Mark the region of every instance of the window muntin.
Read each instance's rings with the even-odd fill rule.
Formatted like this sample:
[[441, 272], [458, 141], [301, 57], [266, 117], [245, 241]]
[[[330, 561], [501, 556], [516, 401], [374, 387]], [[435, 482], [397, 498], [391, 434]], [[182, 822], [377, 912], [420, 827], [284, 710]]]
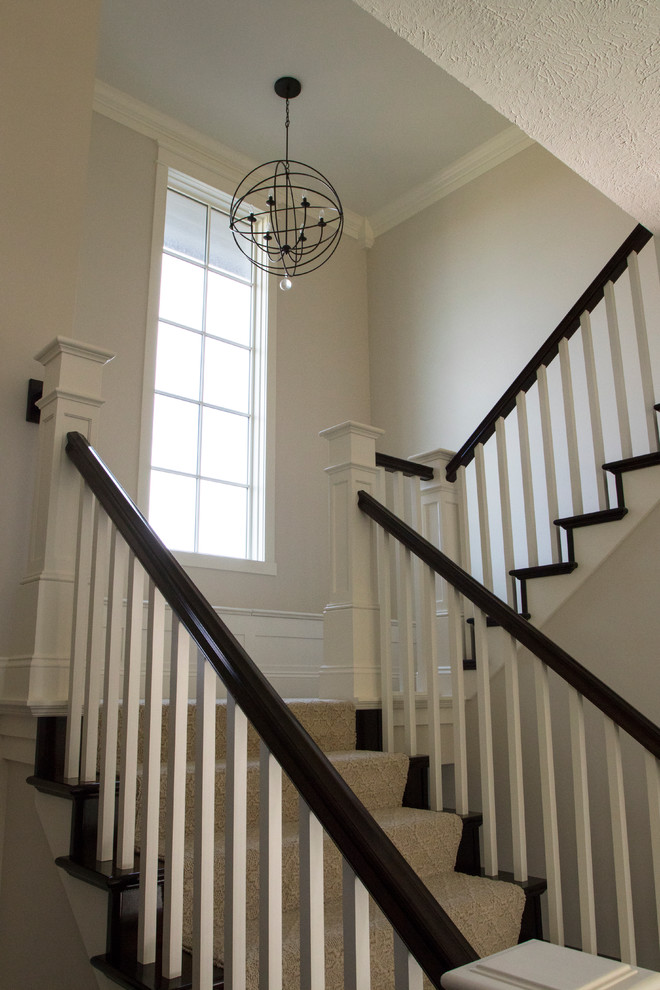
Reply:
[[214, 204], [171, 186], [167, 193], [156, 359], [149, 514], [153, 526], [171, 549], [198, 554], [264, 560], [264, 418], [263, 369], [255, 365], [266, 357], [260, 320], [265, 310], [265, 282], [236, 247], [228, 227], [228, 214]]

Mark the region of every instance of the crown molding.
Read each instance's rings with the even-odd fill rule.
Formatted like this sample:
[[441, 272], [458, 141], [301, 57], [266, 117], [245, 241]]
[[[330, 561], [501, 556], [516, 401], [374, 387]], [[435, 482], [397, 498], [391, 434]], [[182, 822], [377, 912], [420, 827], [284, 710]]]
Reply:
[[[156, 141], [160, 147], [187, 161], [215, 174], [228, 192], [233, 192], [243, 177], [259, 163], [190, 127], [178, 120], [96, 79], [94, 94], [93, 110]], [[373, 240], [367, 219], [351, 211], [344, 211], [344, 231], [366, 246], [371, 246]]]
[[[245, 174], [254, 168], [258, 163], [166, 114], [98, 80], [95, 85], [93, 110], [156, 141], [159, 147], [216, 175], [227, 192], [234, 190]], [[345, 211], [344, 226], [346, 233], [357, 239], [362, 246], [370, 248], [376, 238], [531, 145], [535, 142], [512, 124], [502, 132], [452, 163], [429, 180], [412, 189], [368, 218], [351, 211]]]
[[534, 144], [535, 142], [512, 124], [493, 138], [483, 143], [442, 170], [429, 180], [412, 189], [367, 219], [375, 238], [390, 230], [481, 175]]

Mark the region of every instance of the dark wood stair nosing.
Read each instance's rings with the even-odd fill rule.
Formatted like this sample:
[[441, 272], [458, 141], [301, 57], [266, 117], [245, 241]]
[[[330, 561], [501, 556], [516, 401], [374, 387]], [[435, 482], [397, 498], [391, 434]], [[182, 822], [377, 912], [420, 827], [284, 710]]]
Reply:
[[520, 580], [524, 581], [540, 577], [553, 576], [570, 573], [578, 567], [577, 561], [569, 560], [569, 561], [540, 565], [524, 568], [517, 568], [509, 571], [510, 575]]
[[[111, 980], [127, 990], [192, 990], [192, 959], [189, 953], [184, 950], [183, 957], [184, 963], [181, 977], [170, 979], [163, 978], [159, 974], [159, 959], [155, 964], [143, 965], [137, 963], [127, 966], [121, 960], [113, 961], [109, 954], [93, 956], [90, 961], [93, 967], [102, 972]], [[223, 969], [214, 965], [212, 983], [209, 990], [217, 990], [224, 987], [224, 978]]]
[[614, 474], [618, 474], [641, 469], [660, 464], [660, 450], [647, 453], [606, 463], [602, 465], [602, 469]]
[[617, 507], [561, 518], [554, 520], [554, 525], [566, 529], [572, 529], [620, 520], [628, 513], [628, 509], [624, 506]]

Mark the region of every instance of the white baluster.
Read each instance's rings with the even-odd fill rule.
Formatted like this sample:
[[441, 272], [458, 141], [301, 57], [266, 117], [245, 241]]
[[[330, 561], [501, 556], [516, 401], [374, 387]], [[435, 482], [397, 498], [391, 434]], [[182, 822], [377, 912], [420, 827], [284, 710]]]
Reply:
[[344, 858], [343, 863], [342, 905], [343, 909], [344, 973], [343, 990], [370, 990], [369, 903], [369, 896], [366, 889]]
[[72, 638], [72, 658], [69, 675], [69, 706], [68, 710], [64, 777], [70, 780], [78, 778], [80, 771], [81, 747], [81, 723], [85, 693], [86, 674], [87, 630], [90, 596], [90, 576], [92, 572], [92, 534], [94, 507], [94, 497], [88, 486], [81, 481], [78, 526], [78, 538], [75, 575]]
[[463, 569], [467, 572], [471, 574], [472, 570], [469, 525], [469, 517], [467, 503], [467, 476], [465, 466], [461, 465], [458, 469], [456, 483], [458, 487], [459, 499], [458, 498], [460, 541], [460, 562]]
[[447, 581], [448, 624], [449, 628], [449, 651], [451, 668], [453, 712], [454, 763], [455, 785], [455, 809], [458, 814], [468, 814], [467, 761], [465, 698], [465, 689], [463, 663], [463, 617], [461, 613], [459, 595], [456, 589]]
[[660, 763], [651, 753], [646, 752], [645, 757], [649, 813], [653, 871], [656, 908], [656, 924], [660, 930]]
[[431, 810], [439, 811], [443, 809], [442, 760], [440, 714], [440, 692], [438, 668], [439, 664], [437, 638], [436, 615], [436, 590], [435, 571], [423, 564], [421, 572], [421, 598], [423, 606], [421, 623], [424, 633], [419, 638], [423, 645], [426, 664], [426, 681], [428, 725], [429, 777], [429, 798]]
[[[461, 465], [457, 471], [458, 499], [460, 554], [460, 562], [462, 567], [467, 573], [472, 574], [471, 548], [469, 526], [469, 517], [467, 499], [467, 474], [465, 466]], [[466, 597], [463, 601], [464, 621], [474, 616], [474, 608], [472, 602]], [[463, 647], [461, 647], [461, 655], [463, 655]], [[462, 626], [462, 635], [465, 630]]]
[[[427, 628], [424, 621], [426, 603], [423, 599], [422, 587], [424, 566], [422, 562], [417, 556], [413, 554], [412, 561], [413, 619], [416, 632], [415, 643], [415, 650], [414, 683], [416, 692], [424, 692], [427, 688], [426, 679], [427, 663], [425, 650], [429, 647], [424, 641], [423, 629]], [[421, 494], [418, 476], [405, 477], [407, 515], [404, 520], [417, 532], [422, 533], [422, 517]]]
[[495, 876], [498, 871], [497, 838], [494, 781], [492, 714], [490, 690], [490, 671], [486, 617], [480, 609], [476, 609], [474, 618], [478, 691], [477, 699], [478, 703], [480, 763], [483, 822], [482, 830], [483, 842], [484, 869], [487, 876]]
[[586, 377], [595, 470], [599, 505], [600, 510], [608, 507], [607, 481], [602, 466], [605, 461], [605, 454], [597, 375], [590, 316], [589, 312], [584, 312], [580, 318], [582, 343]]
[[565, 338], [559, 342], [559, 354], [564, 410], [572, 501], [572, 513], [577, 516], [583, 513], [583, 503], [576, 421], [569, 347], [569, 341]]
[[87, 631], [86, 662], [85, 709], [83, 727], [83, 734], [81, 768], [81, 780], [86, 781], [95, 781], [97, 774], [99, 712], [102, 690], [104, 645], [103, 630], [105, 615], [105, 599], [107, 580], [108, 543], [110, 520], [100, 505], [96, 502], [95, 509], [91, 579]]
[[553, 563], [560, 559], [560, 544], [559, 533], [553, 523], [559, 516], [557, 487], [554, 446], [547, 375], [547, 369], [543, 365], [538, 368], [537, 374], [539, 401], [543, 447], [548, 509], [548, 518], [552, 556]]
[[137, 779], [140, 687], [142, 652], [142, 632], [144, 585], [144, 572], [136, 557], [131, 552], [129, 556], [126, 621], [124, 652], [124, 675], [122, 719], [119, 806], [117, 849], [117, 866], [121, 869], [133, 869], [135, 852], [136, 786]]
[[487, 487], [485, 471], [484, 452], [483, 444], [479, 443], [475, 448], [475, 463], [480, 532], [480, 539], [483, 579], [483, 583], [488, 589], [493, 590], [492, 556], [487, 496]]
[[391, 553], [391, 536], [380, 526], [374, 523], [376, 531], [378, 572], [380, 650], [382, 721], [383, 749], [387, 752], [394, 751], [394, 718], [392, 676], [392, 630], [391, 607], [391, 573], [390, 569]]
[[324, 896], [323, 857], [323, 831], [321, 825], [301, 797], [299, 803], [300, 893], [300, 987], [324, 990], [325, 984]]
[[189, 661], [191, 643], [188, 635], [174, 613], [172, 619], [170, 666], [170, 694], [168, 732], [168, 770], [163, 933], [163, 952], [162, 973], [164, 978], [173, 979], [181, 975], [182, 957], [183, 895], [185, 824], [185, 804], [187, 769], [187, 740]]
[[621, 347], [618, 319], [613, 283], [609, 280], [604, 287], [604, 294], [614, 382], [615, 396], [618, 416], [622, 458], [630, 458], [633, 453], [623, 361]]
[[[397, 604], [399, 664], [403, 696], [404, 742], [405, 750], [408, 755], [416, 755], [416, 736], [415, 681], [413, 637], [412, 578], [412, 554], [398, 540], [396, 546], [397, 582]], [[394, 513], [400, 517], [404, 515], [403, 477], [399, 472], [394, 478]]]
[[195, 806], [193, 928], [193, 990], [208, 990], [213, 980], [214, 874], [215, 778], [215, 765], [216, 674], [204, 656], [198, 651], [197, 661], [196, 731], [195, 736]]
[[260, 903], [259, 924], [260, 928], [259, 947], [260, 990], [282, 990], [282, 769], [262, 740], [260, 744], [260, 800], [259, 811], [260, 823], [259, 866], [260, 874], [259, 889]]
[[517, 644], [513, 636], [507, 636], [504, 659], [508, 753], [513, 854], [514, 878], [519, 881], [528, 880], [523, 773], [519, 687], [517, 659]]
[[395, 990], [423, 990], [423, 972], [418, 964], [398, 935], [394, 930], [394, 962]]
[[537, 566], [539, 561], [532, 474], [528, 419], [527, 415], [526, 396], [524, 392], [519, 392], [516, 398], [523, 489], [528, 558], [528, 566]]
[[515, 608], [515, 580], [509, 573], [515, 566], [514, 560], [513, 537], [509, 476], [507, 448], [506, 443], [506, 426], [505, 421], [501, 416], [496, 422], [496, 438], [498, 462], [498, 471], [500, 491], [500, 500], [505, 573], [508, 605]]
[[647, 327], [637, 253], [633, 251], [628, 258], [628, 266], [639, 362], [642, 392], [649, 445], [649, 451], [656, 451], [660, 445], [657, 417], [654, 410], [655, 394], [649, 348]]
[[597, 948], [593, 871], [587, 767], [583, 697], [573, 688], [568, 685], [572, 764], [573, 770], [573, 786], [575, 813], [577, 862], [580, 913], [581, 943], [582, 951], [597, 954]]
[[225, 883], [225, 950], [224, 961], [225, 981], [232, 990], [244, 990], [246, 983], [246, 873], [247, 851], [246, 837], [247, 815], [247, 718], [231, 696], [227, 698], [227, 745]]
[[607, 717], [605, 723], [605, 732], [608, 772], [608, 779], [614, 858], [617, 909], [619, 926], [620, 956], [622, 961], [635, 966], [636, 956], [628, 839], [623, 774], [619, 733], [619, 727]]
[[149, 587], [144, 727], [144, 752], [141, 817], [141, 841], [138, 930], [138, 961], [145, 966], [155, 962], [158, 882], [158, 850], [161, 773], [161, 746], [164, 632], [165, 601], [151, 579]]
[[96, 859], [102, 861], [112, 860], [113, 855], [115, 820], [120, 672], [121, 658], [121, 636], [123, 616], [123, 599], [127, 554], [127, 546], [113, 525], [111, 535], [105, 654], [105, 671], [103, 695], [104, 701], [104, 717], [101, 743], [99, 801]]
[[539, 760], [544, 838], [546, 878], [548, 883], [547, 894], [548, 900], [549, 936], [551, 942], [560, 945], [564, 944], [564, 933], [558, 834], [555, 779], [548, 674], [546, 665], [535, 659], [534, 664], [538, 740], [539, 744]]

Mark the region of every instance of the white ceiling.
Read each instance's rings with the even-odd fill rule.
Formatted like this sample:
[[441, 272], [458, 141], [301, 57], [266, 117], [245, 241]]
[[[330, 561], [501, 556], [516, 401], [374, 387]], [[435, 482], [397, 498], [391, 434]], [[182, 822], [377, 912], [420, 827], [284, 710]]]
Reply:
[[432, 178], [461, 157], [511, 126], [508, 121], [438, 66], [350, 0], [157, 0], [103, 0], [97, 75], [100, 80], [259, 162], [284, 156], [284, 103], [273, 91], [273, 82], [281, 75], [297, 75], [304, 87], [300, 97], [291, 103], [290, 155], [323, 171], [337, 189], [346, 208], [368, 217]]

